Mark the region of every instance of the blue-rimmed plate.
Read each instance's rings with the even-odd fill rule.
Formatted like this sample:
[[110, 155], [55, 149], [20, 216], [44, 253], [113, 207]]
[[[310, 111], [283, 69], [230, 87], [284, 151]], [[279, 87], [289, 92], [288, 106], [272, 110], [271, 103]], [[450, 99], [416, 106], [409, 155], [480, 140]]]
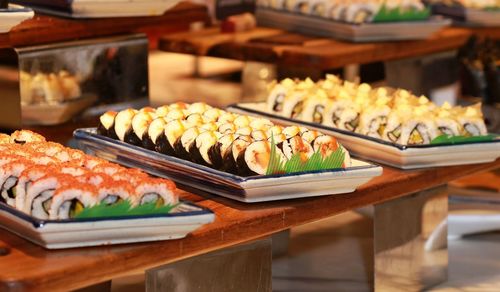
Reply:
[[308, 128], [314, 129], [333, 136], [351, 152], [355, 155], [363, 158], [403, 169], [414, 169], [419, 168], [484, 163], [495, 161], [500, 155], [500, 140], [496, 140], [488, 142], [475, 142], [459, 144], [439, 145], [434, 144], [424, 145], [409, 146], [392, 143], [384, 140], [319, 124], [301, 121], [284, 117], [271, 113], [267, 110], [266, 103], [250, 103], [238, 104], [229, 106], [227, 110], [237, 113], [268, 118], [274, 122], [286, 125], [302, 125]]
[[157, 215], [122, 217], [73, 220], [42, 220], [35, 218], [12, 207], [0, 202], [0, 226], [28, 240], [48, 249], [56, 249], [129, 243], [176, 239], [181, 238], [203, 225], [214, 221], [214, 214], [209, 210], [184, 201], [170, 213], [163, 215]]
[[8, 9], [0, 9], [0, 33], [6, 33], [10, 31], [13, 27], [19, 24], [23, 21], [28, 19], [33, 18], [34, 14], [33, 10], [19, 5], [9, 4]]
[[313, 172], [286, 174], [279, 175], [242, 177], [214, 169], [175, 157], [166, 155], [149, 150], [96, 134], [95, 128], [75, 130], [74, 136], [85, 151], [99, 157], [130, 167], [140, 168], [154, 175], [169, 178], [177, 182], [212, 193], [248, 203], [317, 196], [354, 192], [356, 188], [382, 173], [382, 167], [354, 159], [351, 167], [344, 169], [337, 169]]

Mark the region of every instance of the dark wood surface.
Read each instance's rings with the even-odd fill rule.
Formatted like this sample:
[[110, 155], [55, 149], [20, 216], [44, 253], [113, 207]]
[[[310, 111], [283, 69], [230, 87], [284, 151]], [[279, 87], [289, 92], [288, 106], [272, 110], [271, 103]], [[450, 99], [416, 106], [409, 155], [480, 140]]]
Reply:
[[216, 215], [215, 222], [196, 231], [185, 239], [169, 241], [50, 251], [37, 246], [9, 232], [0, 229], [0, 291], [11, 289], [18, 291], [24, 290], [49, 291], [73, 289], [100, 282], [135, 271], [146, 269], [229, 246], [263, 237], [288, 228], [314, 221], [359, 207], [379, 203], [440, 185], [468, 174], [500, 168], [500, 159], [492, 163], [473, 165], [435, 168], [421, 170], [403, 171], [388, 167], [384, 167], [383, 175], [362, 186], [355, 193], [266, 203], [249, 204], [239, 203], [231, 200], [205, 194], [201, 196], [183, 191], [182, 196], [214, 211]]
[[220, 33], [219, 28], [209, 28], [195, 33], [191, 32], [167, 35], [160, 38], [159, 49], [166, 51], [219, 57], [242, 60], [250, 60], [278, 64], [288, 66], [305, 66], [323, 70], [337, 68], [352, 64], [362, 64], [381, 61], [387, 61], [453, 50], [460, 47], [477, 31], [482, 37], [489, 36], [497, 39], [500, 32], [500, 28], [469, 29], [452, 27], [444, 29], [425, 40], [370, 43], [352, 43], [291, 33], [277, 29], [259, 27], [251, 31], [239, 33]]
[[135, 17], [113, 18], [85, 19], [79, 20], [55, 17], [39, 14], [35, 15], [33, 19], [28, 20], [15, 27], [8, 33], [0, 34], [0, 48], [26, 46], [56, 42], [98, 37], [129, 33], [143, 32], [148, 34], [153, 39], [152, 44], [157, 44], [156, 39], [159, 35], [163, 35], [168, 33], [188, 30], [190, 23], [198, 21], [209, 22], [209, 17], [205, 6], [185, 2], [181, 2], [161, 16], [151, 17]]

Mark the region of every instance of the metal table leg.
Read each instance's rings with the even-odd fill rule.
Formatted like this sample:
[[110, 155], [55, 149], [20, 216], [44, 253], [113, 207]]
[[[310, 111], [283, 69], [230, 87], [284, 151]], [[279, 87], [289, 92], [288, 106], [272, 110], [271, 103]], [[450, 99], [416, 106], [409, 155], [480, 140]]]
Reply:
[[237, 291], [246, 292], [271, 291], [271, 263], [272, 252], [270, 239], [265, 239], [243, 244], [191, 258], [146, 271], [146, 291], [150, 292], [163, 291], [199, 291], [228, 292]]

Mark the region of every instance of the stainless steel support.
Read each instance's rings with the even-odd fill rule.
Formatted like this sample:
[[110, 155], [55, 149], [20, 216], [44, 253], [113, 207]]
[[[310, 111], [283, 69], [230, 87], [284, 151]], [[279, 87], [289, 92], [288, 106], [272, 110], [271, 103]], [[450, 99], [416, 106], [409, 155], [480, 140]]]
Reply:
[[271, 291], [271, 271], [272, 251], [270, 239], [262, 239], [251, 243], [243, 244], [191, 258], [146, 271], [146, 291], [150, 292], [163, 291], [180, 292], [187, 291], [194, 292], [198, 291], [229, 292], [235, 291], [264, 292]]
[[437, 236], [436, 232], [446, 235], [446, 223], [448, 211], [448, 199], [446, 187], [442, 186], [437, 188], [421, 192], [374, 206], [374, 260], [375, 264], [374, 279], [374, 286], [376, 291], [420, 291], [436, 285], [447, 279], [448, 263], [448, 253], [447, 246], [435, 249], [437, 245], [428, 241], [437, 240], [443, 236]]

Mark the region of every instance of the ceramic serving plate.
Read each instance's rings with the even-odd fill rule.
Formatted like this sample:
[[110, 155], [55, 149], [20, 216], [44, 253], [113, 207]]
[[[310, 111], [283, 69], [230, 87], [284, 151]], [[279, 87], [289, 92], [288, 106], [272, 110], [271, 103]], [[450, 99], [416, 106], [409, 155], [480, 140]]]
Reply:
[[367, 42], [397, 40], [404, 40], [425, 39], [442, 28], [451, 24], [450, 20], [438, 17], [432, 18], [426, 21], [379, 23], [350, 24], [334, 21], [313, 16], [304, 15], [264, 8], [258, 8], [256, 12], [256, 18], [259, 25], [272, 27], [313, 35], [324, 37], [329, 37], [356, 42]]
[[190, 203], [184, 202], [169, 214], [163, 215], [157, 215], [73, 220], [41, 220], [28, 215], [4, 203], [0, 203], [0, 226], [30, 241], [48, 249], [56, 249], [104, 245], [130, 243], [166, 240], [182, 238], [202, 225], [213, 222], [215, 216], [210, 210], [202, 208]]
[[33, 10], [24, 7], [19, 5], [9, 4], [9, 9], [0, 9], [0, 33], [6, 33], [10, 31], [13, 27], [19, 24], [23, 21], [28, 19], [33, 18], [34, 14]]
[[95, 0], [12, 0], [14, 2], [29, 6], [40, 12], [61, 16], [75, 18], [89, 18], [112, 17], [127, 17], [150, 16], [156, 16], [164, 14], [167, 10], [177, 4], [180, 0]]
[[500, 156], [500, 140], [488, 142], [456, 144], [452, 145], [431, 145], [409, 146], [401, 145], [355, 133], [326, 126], [283, 117], [268, 112], [266, 108], [266, 103], [251, 103], [232, 105], [227, 110], [242, 114], [265, 117], [275, 122], [288, 125], [297, 124], [320, 131], [335, 137], [350, 151], [354, 154], [360, 157], [392, 166], [403, 169], [412, 169], [430, 167], [458, 165], [493, 162]]
[[359, 186], [382, 173], [382, 167], [354, 159], [352, 167], [345, 169], [338, 169], [304, 173], [243, 177], [220, 171], [188, 161], [159, 153], [96, 134], [95, 128], [75, 130], [74, 136], [85, 151], [94, 155], [126, 166], [140, 168], [154, 175], [169, 178], [179, 183], [236, 200], [249, 203], [336, 194], [353, 192]]

